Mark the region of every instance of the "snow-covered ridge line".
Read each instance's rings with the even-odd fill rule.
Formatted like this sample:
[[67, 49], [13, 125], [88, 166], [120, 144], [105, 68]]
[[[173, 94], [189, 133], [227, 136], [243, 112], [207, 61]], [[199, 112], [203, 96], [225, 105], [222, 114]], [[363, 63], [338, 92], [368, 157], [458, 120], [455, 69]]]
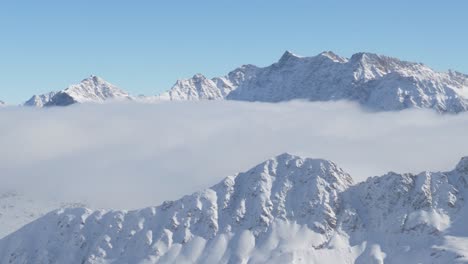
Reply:
[[[159, 98], [169, 100], [218, 100], [222, 99], [248, 101], [277, 102], [299, 99], [314, 101], [325, 101], [346, 100], [355, 101], [370, 109], [378, 111], [392, 111], [410, 108], [430, 108], [440, 112], [447, 112], [456, 113], [468, 110], [468, 79], [467, 75], [452, 71], [445, 73], [435, 71], [423, 64], [404, 61], [386, 56], [363, 52], [352, 55], [349, 59], [340, 56], [330, 51], [323, 52], [313, 57], [302, 57], [286, 51], [278, 62], [263, 68], [251, 66], [248, 71], [241, 71], [245, 75], [232, 85], [229, 81], [224, 81], [223, 90], [216, 85], [216, 77], [210, 80], [199, 74], [190, 79], [179, 81], [167, 92], [163, 93]], [[240, 71], [244, 66], [234, 71]]]
[[179, 200], [165, 202], [159, 206], [133, 211], [94, 211], [83, 208], [62, 209], [52, 212], [28, 225], [0, 241], [0, 263], [165, 263], [180, 262], [205, 263], [288, 263], [300, 261], [312, 262], [355, 263], [382, 262], [389, 263], [448, 263], [468, 261], [464, 254], [467, 241], [465, 219], [468, 209], [465, 204], [468, 185], [468, 158], [463, 158], [453, 171], [445, 172], [424, 172], [416, 175], [391, 173], [354, 185], [351, 176], [329, 160], [302, 158], [288, 154], [283, 154], [258, 165], [244, 173], [228, 177], [221, 182], [203, 191], [186, 196]]
[[300, 57], [288, 51], [276, 63], [262, 68], [252, 65], [244, 65], [234, 70], [225, 76], [210, 79], [198, 73], [191, 78], [177, 81], [168, 91], [156, 96], [131, 97], [127, 93], [95, 76], [89, 78], [62, 91], [32, 97], [25, 105], [39, 106], [66, 105], [74, 103], [91, 102], [99, 103], [108, 100], [134, 100], [142, 102], [151, 102], [163, 100], [229, 100], [277, 102], [299, 99], [313, 101], [326, 101], [345, 100], [354, 101], [370, 109], [378, 111], [393, 111], [411, 108], [427, 108], [442, 112], [456, 113], [468, 110], [468, 75], [453, 71], [438, 72], [420, 63], [409, 62], [386, 56], [363, 52], [354, 54], [349, 59], [328, 51], [312, 57]]
[[355, 101], [368, 108], [379, 111], [392, 111], [410, 108], [431, 108], [441, 112], [459, 112], [468, 110], [468, 79], [466, 75], [451, 71], [447, 73], [436, 72], [423, 64], [408, 62], [386, 56], [369, 53], [356, 53], [349, 59], [342, 57], [331, 52], [324, 52], [314, 57], [300, 57], [287, 51], [276, 64], [257, 70], [255, 77], [245, 82], [226, 97], [231, 100], [274, 102], [302, 99], [313, 101], [323, 101], [346, 100]]

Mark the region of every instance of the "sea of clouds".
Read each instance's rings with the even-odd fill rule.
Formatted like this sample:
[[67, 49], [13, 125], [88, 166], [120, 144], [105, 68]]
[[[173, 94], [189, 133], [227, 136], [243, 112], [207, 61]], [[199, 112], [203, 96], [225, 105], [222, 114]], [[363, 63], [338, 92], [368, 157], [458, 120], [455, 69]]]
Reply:
[[294, 102], [270, 104], [221, 101], [202, 102], [170, 102], [155, 104], [132, 104], [76, 105], [64, 108], [39, 109], [20, 107], [0, 108], [0, 192], [11, 190], [25, 193], [38, 199], [56, 199], [66, 201], [85, 201], [95, 207], [127, 209], [156, 205], [165, 200], [175, 199], [218, 183], [225, 177], [247, 169], [269, 158], [285, 152], [308, 157], [332, 160], [352, 175], [356, 182], [363, 181], [370, 176], [381, 175], [389, 171], [417, 173], [424, 170], [443, 171], [452, 169], [461, 157], [468, 154], [468, 114], [441, 115], [429, 110], [409, 110], [398, 112], [369, 113], [353, 103], [341, 102], [326, 103]]

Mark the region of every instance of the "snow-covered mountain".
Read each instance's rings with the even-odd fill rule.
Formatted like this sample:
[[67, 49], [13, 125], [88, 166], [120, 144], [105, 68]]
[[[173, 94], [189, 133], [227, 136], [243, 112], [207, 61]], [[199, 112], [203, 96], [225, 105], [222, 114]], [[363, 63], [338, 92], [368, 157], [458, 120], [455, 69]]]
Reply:
[[3, 106], [7, 105], [6, 104], [6, 103], [0, 100], [0, 107]]
[[431, 108], [441, 112], [459, 112], [468, 110], [468, 75], [453, 71], [446, 73], [435, 71], [423, 64], [403, 61], [395, 58], [369, 53], [356, 53], [349, 59], [340, 56], [328, 51], [313, 57], [300, 57], [288, 51], [283, 54], [278, 62], [270, 66], [262, 68], [251, 65], [242, 66], [224, 77], [208, 79], [199, 73], [190, 79], [180, 80], [168, 91], [160, 95], [160, 99], [169, 100], [216, 100], [223, 99], [247, 101], [278, 102], [299, 99], [314, 101], [323, 101], [346, 100], [354, 101], [373, 110], [384, 111], [391, 111], [409, 108]]
[[39, 95], [35, 95], [23, 105], [30, 106], [42, 107], [53, 106], [65, 106], [77, 103], [101, 103], [110, 100], [131, 100], [132, 98], [128, 93], [115, 86], [101, 78], [96, 76], [91, 76], [83, 80], [78, 84], [72, 85], [61, 91]]
[[170, 90], [159, 95], [160, 100], [174, 100], [178, 101], [183, 100], [218, 100], [223, 99], [232, 91], [245, 81], [253, 77], [258, 67], [251, 65], [244, 65], [231, 72], [227, 75], [222, 77], [216, 77], [212, 79], [207, 78], [201, 74], [195, 74], [191, 79], [178, 80]]
[[287, 263], [468, 263], [468, 234], [465, 223], [468, 212], [466, 201], [468, 190], [468, 157], [461, 160], [454, 170], [447, 172], [424, 172], [416, 175], [391, 173], [354, 185], [351, 177], [331, 161], [305, 158], [284, 154], [260, 164], [247, 172], [228, 177], [218, 184], [201, 192], [186, 196], [179, 200], [166, 202], [159, 206], [135, 211], [93, 211], [83, 208], [61, 209], [50, 213], [6, 237], [0, 241], [0, 263]]
[[27, 101], [22, 105], [26, 106], [43, 107], [47, 104], [47, 103], [51, 101], [51, 98], [55, 96], [58, 92], [49, 92], [49, 93], [38, 95], [34, 95]]
[[468, 75], [450, 71], [446, 73], [437, 72], [422, 64], [403, 61], [395, 58], [368, 53], [356, 53], [349, 59], [337, 55], [331, 52], [325, 52], [313, 57], [301, 57], [287, 51], [276, 64], [256, 70], [255, 76], [247, 80], [226, 97], [231, 100], [274, 102], [302, 99], [313, 101], [352, 100], [374, 110], [387, 111], [399, 110], [414, 107], [435, 109], [440, 112], [459, 112], [468, 110]]

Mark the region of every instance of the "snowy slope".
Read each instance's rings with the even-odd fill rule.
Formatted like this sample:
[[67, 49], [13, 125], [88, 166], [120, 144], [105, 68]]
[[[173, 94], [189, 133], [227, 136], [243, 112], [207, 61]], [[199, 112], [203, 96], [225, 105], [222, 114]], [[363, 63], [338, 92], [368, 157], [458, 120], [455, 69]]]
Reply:
[[255, 73], [257, 67], [252, 65], [243, 65], [223, 77], [216, 77], [211, 80], [200, 74], [196, 74], [191, 79], [178, 80], [170, 90], [159, 95], [159, 99], [164, 100], [174, 100], [178, 101], [183, 100], [217, 100], [224, 99], [229, 93], [235, 89], [246, 80], [252, 77]]
[[24, 193], [9, 191], [2, 191], [0, 194], [0, 238], [3, 237], [51, 211], [60, 208], [73, 206], [75, 207], [84, 205], [84, 203], [66, 203], [51, 199], [37, 199], [37, 197], [25, 195]]
[[465, 223], [468, 212], [468, 208], [465, 204], [468, 185], [468, 158], [464, 158], [452, 172], [424, 172], [418, 175], [389, 173], [383, 176], [371, 178], [365, 182], [354, 185], [351, 177], [331, 161], [304, 158], [283, 154], [259, 165], [244, 173], [229, 177], [210, 188], [175, 201], [168, 201], [159, 206], [135, 211], [93, 211], [83, 208], [62, 209], [48, 214], [0, 241], [0, 263], [232, 263], [437, 263], [468, 263], [468, 234]]
[[72, 85], [62, 91], [49, 93], [40, 95], [36, 95], [23, 104], [26, 106], [34, 106], [38, 107], [49, 106], [64, 106], [79, 103], [101, 103], [110, 100], [131, 100], [132, 98], [128, 93], [115, 86], [101, 78], [96, 76], [91, 76], [83, 80], [78, 84]]
[[399, 110], [413, 107], [424, 108], [432, 108], [442, 112], [459, 112], [468, 110], [468, 76], [460, 73], [451, 71], [447, 73], [437, 72], [422, 64], [402, 61], [395, 58], [368, 53], [356, 53], [349, 59], [341, 57], [331, 52], [324, 52], [314, 57], [302, 57], [286, 52], [277, 63], [257, 70], [255, 76], [243, 83], [234, 91], [226, 97], [231, 100], [275, 102], [297, 99], [304, 99], [314, 101], [347, 100], [356, 101], [369, 108], [376, 110], [388, 111]]

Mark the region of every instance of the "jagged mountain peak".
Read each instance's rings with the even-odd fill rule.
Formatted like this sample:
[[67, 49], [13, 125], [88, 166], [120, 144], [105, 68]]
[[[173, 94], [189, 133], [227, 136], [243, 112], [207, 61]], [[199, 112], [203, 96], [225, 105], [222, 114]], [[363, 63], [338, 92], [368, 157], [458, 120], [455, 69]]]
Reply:
[[83, 83], [91, 82], [97, 85], [100, 84], [108, 83], [107, 81], [100, 77], [96, 75], [90, 75], [90, 76], [86, 78], [81, 81]]
[[200, 73], [196, 73], [198, 74], [194, 74], [192, 78], [193, 80], [198, 81], [203, 81], [208, 79], [207, 77]]
[[210, 79], [201, 74], [195, 74], [192, 78], [188, 79], [177, 80], [171, 89], [159, 95], [158, 99], [165, 100], [222, 100], [232, 91], [245, 81], [249, 79], [253, 78], [258, 67], [251, 65], [244, 65], [228, 73], [228, 75], [221, 77], [217, 77]]
[[77, 103], [101, 103], [110, 100], [132, 100], [132, 97], [128, 93], [116, 86], [108, 82], [102, 78], [91, 74], [89, 78], [83, 79], [80, 83], [71, 85], [65, 89], [53, 95], [50, 99], [44, 106], [64, 106]]
[[83, 79], [83, 81], [90, 80], [96, 81], [103, 80], [102, 78], [96, 75], [92, 74], [90, 74], [89, 77]]
[[83, 79], [80, 83], [72, 85], [52, 96], [48, 102], [43, 106], [64, 106], [77, 103], [101, 103], [110, 100], [131, 100], [132, 98], [128, 93], [114, 85], [106, 81], [102, 78], [94, 75], [91, 75], [90, 77]]
[[422, 75], [430, 73], [432, 78], [434, 78], [434, 75], [445, 75], [445, 73], [439, 73], [428, 67], [422, 63], [412, 62], [407, 61], [398, 59], [399, 58], [379, 54], [367, 52], [358, 52], [360, 53], [353, 54], [349, 61], [355, 71], [360, 69], [361, 67], [370, 71], [378, 71], [381, 73], [370, 77], [372, 80], [380, 78], [390, 73], [406, 77], [421, 78], [421, 74]]
[[73, 84], [60, 91], [37, 95], [32, 96], [29, 100], [24, 103], [25, 106], [47, 107], [54, 106], [65, 106], [77, 103], [101, 103], [110, 100], [131, 100], [133, 99], [128, 93], [98, 76], [94, 75], [90, 75], [90, 76], [82, 80], [77, 84]]
[[134, 100], [134, 98], [125, 91], [107, 81], [102, 77], [95, 75], [91, 75], [86, 78], [82, 79], [79, 83], [70, 85], [64, 89], [59, 91], [55, 91], [38, 95], [34, 95], [22, 105], [27, 106], [43, 107], [58, 106], [65, 106], [78, 103], [102, 103], [111, 100]]
[[159, 95], [159, 99], [164, 100], [212, 100], [223, 99], [226, 93], [232, 90], [233, 86], [229, 83], [225, 82], [215, 79], [207, 79], [204, 75], [197, 73], [192, 78], [186, 79], [177, 80], [171, 89]]
[[457, 165], [455, 170], [461, 172], [466, 173], [468, 176], [468, 156], [465, 156], [464, 158], [463, 156]]
[[283, 54], [281, 58], [299, 58], [302, 56], [297, 55], [294, 53], [288, 50], [286, 50]]
[[389, 62], [391, 61], [401, 63], [416, 64], [420, 64], [418, 63], [414, 63], [401, 60], [395, 57], [383, 55], [381, 54], [370, 52], [358, 52], [354, 54], [353, 54], [349, 60], [351, 62], [358, 62], [377, 63], [375, 62], [381, 63], [385, 61]]
[[400, 60], [396, 58], [368, 52], [360, 52], [352, 55], [349, 61], [351, 65], [358, 65], [362, 67], [369, 68], [373, 67], [378, 68], [381, 72], [385, 74], [396, 71], [399, 67], [403, 68], [404, 67], [410, 67], [414, 65], [418, 65], [418, 63], [412, 63]]
[[350, 59], [352, 61], [359, 61], [367, 59], [380, 59], [381, 57], [381, 56], [375, 53], [367, 52], [358, 52], [354, 54], [353, 54]]
[[97, 88], [111, 88], [120, 89], [118, 88], [101, 77], [95, 75], [91, 75], [88, 77], [83, 79], [79, 84], [75, 84], [71, 85], [64, 90], [66, 90], [75, 88], [80, 87], [80, 83], [81, 84], [88, 86], [93, 86]]
[[332, 51], [325, 51], [321, 53], [318, 56], [327, 58], [335, 62], [344, 63], [346, 63], [348, 60], [345, 58], [338, 55]]
[[207, 77], [200, 73], [195, 73], [191, 78], [185, 79], [181, 79], [177, 80], [173, 87], [173, 88], [176, 87], [186, 85], [193, 85], [211, 81], [211, 80], [207, 78]]
[[289, 51], [285, 51], [281, 57], [278, 62], [280, 64], [284, 64], [289, 62], [292, 61], [302, 58], [302, 57], [295, 54]]
[[233, 72], [241, 70], [256, 69], [258, 69], [258, 66], [251, 64], [244, 64], [234, 70], [231, 72]]
[[87, 78], [83, 79], [80, 83], [71, 85], [62, 91], [70, 94], [74, 93], [78, 96], [89, 94], [96, 94], [99, 98], [104, 99], [108, 96], [112, 97], [116, 94], [128, 94], [116, 86], [112, 84], [104, 79], [95, 75], [91, 75]]
[[[260, 164], [247, 173], [253, 174], [253, 171], [266, 173], [270, 176], [279, 177], [318, 177], [325, 176], [327, 181], [341, 190], [343, 190], [353, 184], [351, 176], [347, 174], [333, 162], [328, 160], [320, 159], [305, 158], [287, 153], [283, 153]], [[306, 174], [294, 174], [282, 173], [286, 170], [290, 171], [295, 170], [303, 172], [306, 171]], [[278, 170], [284, 170], [279, 173]]]
[[23, 104], [24, 106], [39, 107], [43, 107], [50, 101], [53, 96], [59, 92], [51, 92], [43, 94], [38, 95], [34, 95], [27, 101]]

